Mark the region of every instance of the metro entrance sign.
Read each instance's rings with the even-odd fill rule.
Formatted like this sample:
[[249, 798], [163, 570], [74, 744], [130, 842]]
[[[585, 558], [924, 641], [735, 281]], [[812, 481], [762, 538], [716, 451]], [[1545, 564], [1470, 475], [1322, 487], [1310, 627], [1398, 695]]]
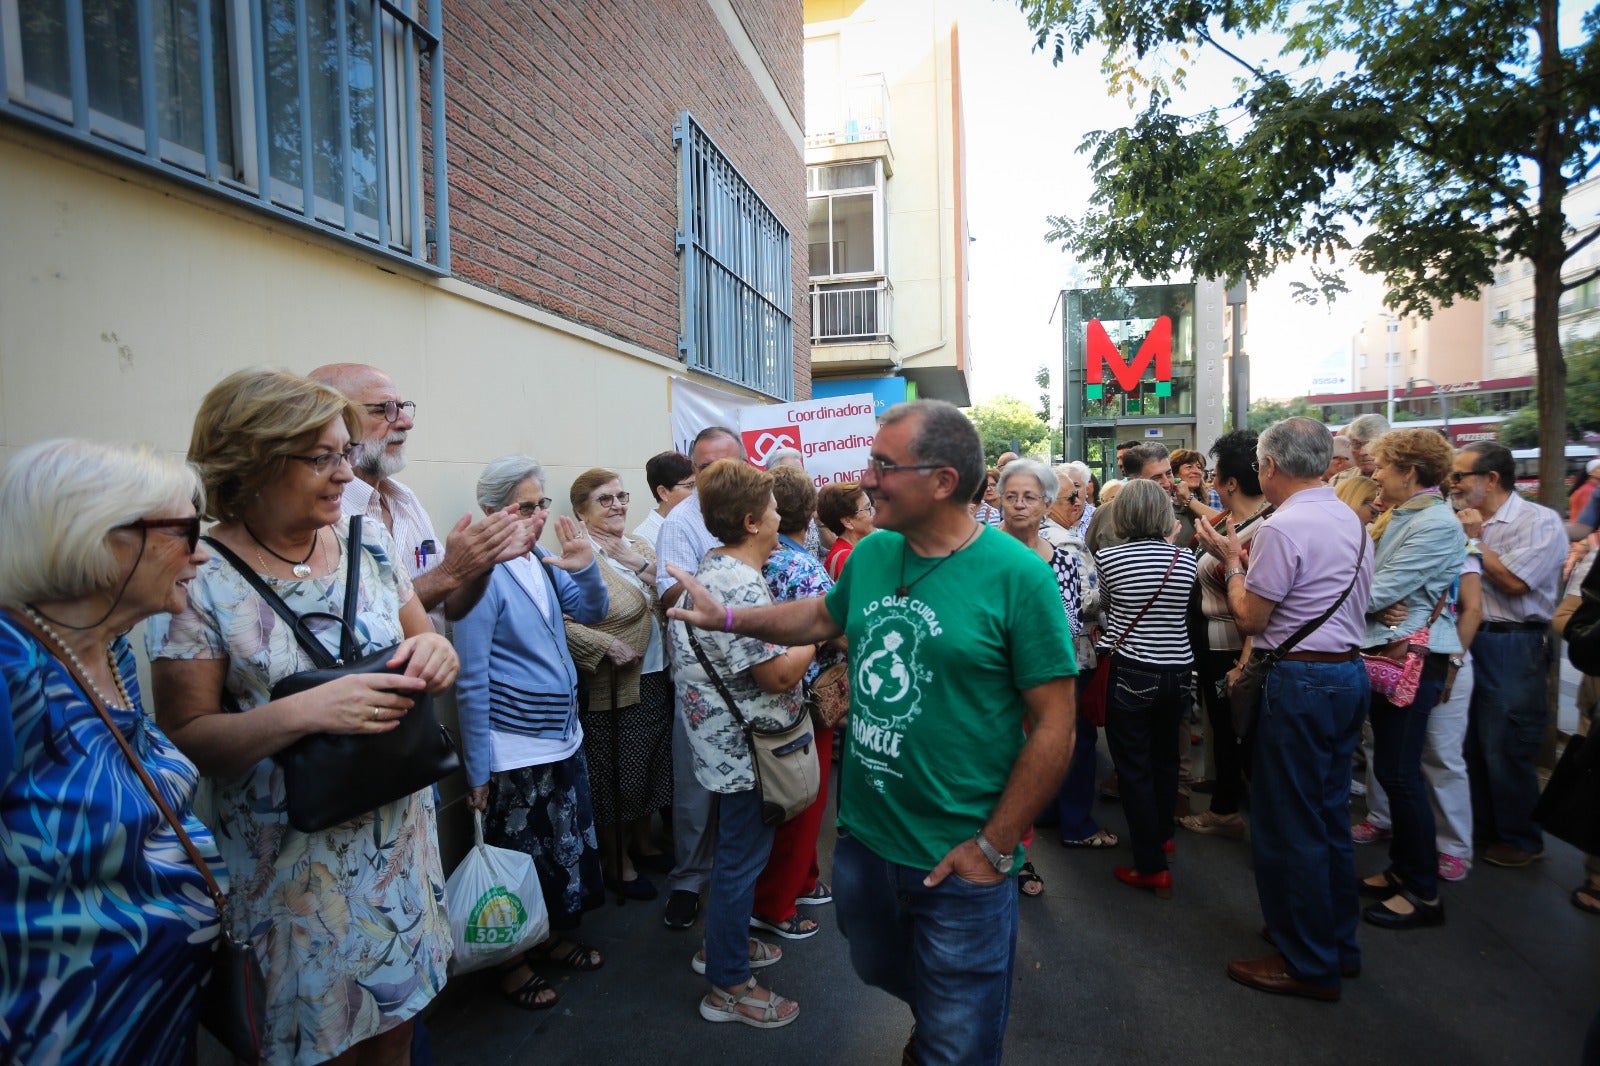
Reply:
[[1102, 320], [1094, 319], [1087, 322], [1086, 397], [1090, 400], [1102, 400], [1104, 392], [1104, 373], [1107, 367], [1122, 393], [1133, 394], [1149, 366], [1154, 363], [1155, 393], [1156, 397], [1169, 397], [1172, 391], [1172, 322], [1169, 316], [1160, 315], [1151, 322], [1139, 342], [1137, 353], [1130, 363], [1123, 354], [1130, 348], [1145, 320], [1130, 319], [1111, 323], [1123, 346], [1115, 343]]

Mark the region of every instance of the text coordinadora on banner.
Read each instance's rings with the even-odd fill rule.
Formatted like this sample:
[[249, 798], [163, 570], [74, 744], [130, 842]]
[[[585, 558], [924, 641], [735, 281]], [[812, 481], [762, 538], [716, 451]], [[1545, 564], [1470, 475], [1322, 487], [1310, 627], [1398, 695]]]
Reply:
[[859, 395], [749, 408], [740, 411], [740, 431], [748, 462], [765, 470], [774, 451], [780, 448], [792, 448], [802, 455], [806, 470], [817, 486], [860, 480], [868, 464], [877, 427], [871, 395]]

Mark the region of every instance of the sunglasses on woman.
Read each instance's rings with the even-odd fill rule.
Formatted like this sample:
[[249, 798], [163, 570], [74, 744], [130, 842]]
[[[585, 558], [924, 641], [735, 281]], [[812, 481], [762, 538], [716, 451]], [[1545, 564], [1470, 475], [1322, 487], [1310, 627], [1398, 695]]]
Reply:
[[142, 530], [159, 529], [179, 529], [187, 542], [187, 546], [190, 554], [196, 550], [199, 541], [202, 519], [196, 515], [185, 518], [157, 519], [141, 519], [116, 527], [120, 529], [138, 529]]

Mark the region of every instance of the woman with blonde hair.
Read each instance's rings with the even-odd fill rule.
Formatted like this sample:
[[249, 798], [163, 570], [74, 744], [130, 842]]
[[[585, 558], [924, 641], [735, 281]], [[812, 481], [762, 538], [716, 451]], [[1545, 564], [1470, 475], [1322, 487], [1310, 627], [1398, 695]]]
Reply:
[[171, 618], [152, 621], [149, 637], [158, 719], [167, 733], [213, 783], [211, 824], [234, 880], [233, 915], [254, 937], [267, 983], [262, 1058], [272, 1062], [406, 1063], [413, 1020], [445, 983], [450, 946], [432, 788], [424, 789], [319, 832], [297, 831], [288, 821], [283, 768], [274, 756], [304, 736], [321, 733], [372, 735], [395, 729], [417, 695], [450, 687], [459, 663], [448, 641], [435, 633], [381, 522], [364, 528], [353, 546], [340, 498], [352, 475], [354, 413], [342, 393], [290, 372], [254, 367], [228, 376], [205, 396], [195, 421], [189, 455], [205, 482], [210, 537], [247, 566], [337, 655], [343, 617], [348, 550], [358, 551], [356, 617], [349, 622], [360, 655], [398, 644], [389, 665], [402, 673], [353, 674], [285, 698], [271, 699], [272, 685], [315, 664], [241, 571], [219, 555], [202, 564]]
[[1381, 498], [1381, 487], [1375, 480], [1360, 475], [1356, 475], [1339, 480], [1333, 487], [1338, 498], [1356, 512], [1365, 526], [1370, 526], [1384, 510], [1384, 504]]
[[[1387, 510], [1372, 526], [1371, 535], [1376, 542], [1372, 589], [1364, 651], [1404, 657], [1414, 649], [1424, 654], [1421, 677], [1412, 702], [1399, 707], [1384, 693], [1374, 690], [1369, 717], [1374, 737], [1372, 772], [1387, 794], [1392, 824], [1389, 869], [1361, 883], [1362, 894], [1380, 900], [1364, 911], [1364, 919], [1380, 928], [1404, 929], [1443, 924], [1444, 912], [1438, 891], [1438, 858], [1434, 814], [1421, 769], [1431, 713], [1443, 689], [1451, 657], [1463, 652], [1452, 614], [1444, 609], [1465, 560], [1467, 545], [1462, 529], [1439, 487], [1453, 467], [1454, 450], [1436, 431], [1420, 428], [1391, 430], [1366, 447], [1375, 462], [1372, 478], [1380, 487]], [[1388, 609], [1404, 606], [1403, 619], [1391, 625], [1385, 616]]]
[[190, 859], [140, 775], [144, 771], [225, 890], [227, 883], [211, 833], [190, 811], [200, 777], [194, 765], [157, 727], [144, 703], [126, 632], [148, 616], [183, 608], [186, 585], [208, 555], [198, 544], [203, 490], [193, 470], [144, 450], [80, 440], [53, 440], [18, 450], [0, 474], [0, 709], [0, 1017], [6, 1062], [187, 1062], [195, 1057], [201, 982], [209, 971], [219, 926], [205, 874]]
[[580, 713], [594, 815], [609, 887], [627, 899], [650, 900], [658, 895], [654, 885], [637, 871], [631, 852], [659, 867], [665, 859], [649, 835], [651, 812], [672, 803], [671, 702], [655, 585], [656, 551], [645, 538], [625, 532], [630, 499], [617, 472], [596, 467], [577, 476], [569, 490], [569, 500], [598, 555], [609, 602], [604, 619], [588, 624], [565, 618], [567, 644], [590, 693], [587, 709]]

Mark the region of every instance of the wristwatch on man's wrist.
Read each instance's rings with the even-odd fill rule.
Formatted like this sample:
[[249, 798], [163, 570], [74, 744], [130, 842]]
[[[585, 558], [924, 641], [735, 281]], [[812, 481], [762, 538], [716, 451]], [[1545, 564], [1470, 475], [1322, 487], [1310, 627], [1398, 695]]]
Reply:
[[981, 830], [974, 834], [974, 841], [994, 868], [1003, 875], [1009, 874], [1014, 864], [1014, 857], [1011, 853], [1002, 854], [985, 838]]

